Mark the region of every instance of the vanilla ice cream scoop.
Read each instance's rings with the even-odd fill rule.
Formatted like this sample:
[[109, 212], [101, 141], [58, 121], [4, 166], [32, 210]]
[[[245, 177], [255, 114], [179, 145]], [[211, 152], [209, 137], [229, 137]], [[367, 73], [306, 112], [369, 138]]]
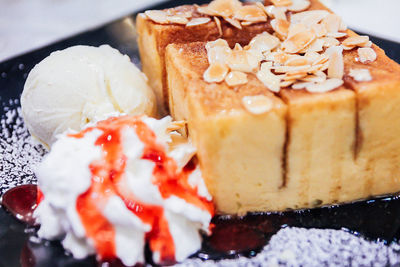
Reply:
[[156, 116], [156, 105], [154, 95], [147, 83], [147, 78], [130, 60], [128, 56], [124, 55], [107, 45], [98, 47], [82, 46], [74, 46], [61, 51], [54, 52], [34, 67], [28, 76], [21, 98], [22, 113], [28, 129], [32, 135], [47, 146], [51, 146], [55, 140], [55, 136], [69, 129], [80, 130], [89, 123], [93, 123], [111, 116], [122, 114], [136, 115], [145, 114], [149, 116]]

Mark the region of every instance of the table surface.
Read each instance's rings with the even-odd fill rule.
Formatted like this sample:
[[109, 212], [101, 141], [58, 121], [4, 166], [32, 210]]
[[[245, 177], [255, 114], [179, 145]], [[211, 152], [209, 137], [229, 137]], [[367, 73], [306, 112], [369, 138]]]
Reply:
[[[49, 0], [0, 0], [0, 62], [15, 56], [47, 45], [56, 41], [99, 26], [144, 8], [148, 6], [165, 0], [65, 0], [61, 1]], [[395, 41], [400, 42], [400, 32], [398, 11], [400, 7], [400, 0], [380, 0], [378, 8], [376, 0], [321, 0], [343, 17], [350, 27], [358, 31]]]

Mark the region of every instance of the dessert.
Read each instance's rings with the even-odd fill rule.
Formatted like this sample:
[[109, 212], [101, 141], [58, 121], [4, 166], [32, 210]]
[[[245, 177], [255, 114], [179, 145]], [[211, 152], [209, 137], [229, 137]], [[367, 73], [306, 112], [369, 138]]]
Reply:
[[77, 258], [83, 258], [91, 254], [97, 254], [99, 260], [107, 260], [118, 258], [127, 266], [144, 262], [144, 246], [147, 241], [153, 254], [154, 262], [160, 264], [181, 261], [197, 251], [201, 245], [200, 230], [209, 234], [210, 221], [214, 213], [212, 201], [202, 178], [201, 172], [193, 156], [196, 152], [193, 146], [176, 133], [170, 132], [178, 127], [168, 117], [158, 120], [144, 116], [122, 116], [112, 117], [82, 131], [60, 135], [51, 150], [38, 167], [36, 172], [39, 187], [37, 207], [33, 215], [41, 225], [38, 233], [39, 237], [50, 239], [62, 239], [63, 246]]
[[[167, 17], [163, 20], [156, 20], [151, 12], [138, 17], [138, 31], [142, 38], [148, 38], [145, 31], [153, 33], [152, 39], [155, 44], [164, 43], [156, 53], [152, 46], [141, 46], [141, 54], [144, 65], [159, 64], [159, 69], [166, 68], [166, 82], [163, 86], [167, 93], [170, 111], [175, 120], [188, 120], [188, 133], [197, 147], [199, 160], [206, 182], [219, 213], [236, 214], [258, 211], [276, 211], [315, 207], [328, 204], [345, 202], [400, 191], [399, 170], [398, 172], [400, 141], [396, 136], [399, 131], [396, 121], [400, 118], [397, 101], [400, 84], [400, 67], [388, 58], [381, 49], [371, 43], [367, 36], [359, 36], [349, 30], [340, 18], [333, 14], [317, 1], [300, 0], [296, 1], [272, 1], [272, 5], [265, 8], [268, 21], [253, 24], [266, 26], [261, 34], [243, 27], [240, 31], [254, 36], [233, 45], [231, 39], [223, 37], [215, 41], [200, 39], [193, 43], [190, 27], [177, 25], [174, 19], [183, 15], [174, 12], [180, 8], [162, 11]], [[161, 55], [165, 42], [169, 42], [163, 59], [156, 62], [142, 55], [156, 54]], [[209, 6], [235, 6], [236, 1], [215, 0]], [[227, 21], [231, 20], [236, 14], [209, 13], [210, 17], [222, 17]], [[174, 32], [183, 31], [176, 42]], [[161, 37], [154, 33], [166, 30], [166, 34]], [[199, 13], [206, 7], [195, 7]], [[207, 27], [199, 27], [199, 33]]]
[[88, 123], [93, 122], [122, 113], [134, 115], [146, 114], [150, 116], [156, 115], [156, 108], [153, 92], [147, 84], [147, 79], [136, 66], [132, 64], [128, 56], [124, 56], [118, 51], [107, 45], [98, 47], [76, 46], [60, 51], [54, 52], [34, 67], [27, 79], [21, 99], [21, 103], [24, 120], [31, 134], [44, 144], [50, 146], [55, 140], [55, 136], [62, 133], [68, 129], [79, 130]]
[[[210, 4], [211, 9], [199, 9], [196, 5], [192, 6], [188, 5], [174, 8], [162, 11], [147, 11], [137, 16], [138, 43], [143, 71], [149, 78], [150, 84], [155, 92], [160, 112], [165, 114], [168, 110], [168, 100], [166, 86], [165, 55], [165, 49], [168, 44], [173, 43], [186, 43], [198, 41], [208, 41], [223, 38], [231, 45], [238, 43], [245, 44], [258, 33], [271, 29], [270, 25], [265, 23], [267, 17], [263, 10], [257, 4], [248, 4], [243, 8], [242, 2], [237, 1], [220, 1], [214, 5]], [[244, 11], [236, 18], [231, 20], [225, 20], [217, 14], [222, 8], [222, 14], [234, 12], [238, 8]], [[255, 16], [247, 16], [248, 13]], [[216, 16], [210, 16], [211, 13]], [[240, 20], [242, 24], [238, 23]]]

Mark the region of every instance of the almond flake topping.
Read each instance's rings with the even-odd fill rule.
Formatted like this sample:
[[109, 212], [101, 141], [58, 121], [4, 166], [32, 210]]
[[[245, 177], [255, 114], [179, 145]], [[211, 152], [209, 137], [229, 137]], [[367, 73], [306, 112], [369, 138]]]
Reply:
[[287, 8], [289, 11], [298, 12], [306, 10], [311, 4], [309, 0], [292, 0], [293, 4], [287, 7]]
[[329, 79], [321, 83], [317, 83], [310, 85], [306, 86], [306, 90], [309, 92], [314, 93], [322, 93], [330, 91], [335, 89], [343, 85], [344, 81], [340, 79], [332, 78], [333, 79]]
[[259, 58], [254, 54], [250, 51], [246, 50], [233, 50], [230, 54], [227, 60], [227, 63], [231, 70], [233, 70], [250, 73], [257, 69], [259, 65]]
[[226, 76], [225, 81], [228, 86], [235, 86], [245, 84], [248, 82], [247, 76], [245, 73], [237, 71], [232, 71]]
[[349, 74], [355, 81], [362, 82], [367, 82], [372, 80], [372, 77], [369, 70], [367, 69], [350, 69]]
[[231, 53], [231, 50], [226, 40], [220, 39], [218, 39], [218, 40], [206, 43], [206, 47], [208, 58], [208, 60], [210, 64], [217, 62], [225, 64], [227, 61]]
[[275, 32], [281, 37], [283, 37], [280, 39], [285, 39], [285, 37], [287, 37], [289, 30], [290, 23], [286, 20], [278, 19], [274, 19], [271, 21], [271, 25]]
[[358, 51], [358, 60], [362, 63], [364, 64], [372, 62], [376, 60], [377, 56], [375, 51], [371, 48], [359, 48]]
[[256, 51], [261, 53], [263, 52], [270, 51], [275, 48], [280, 44], [280, 40], [276, 37], [272, 35], [267, 32], [264, 32], [256, 36], [250, 41], [249, 46], [251, 50]]
[[329, 56], [329, 60], [328, 75], [329, 78], [333, 78], [342, 79], [344, 74], [344, 69], [343, 52], [343, 48], [338, 46], [334, 46], [329, 48], [326, 52]]
[[[232, 50], [224, 39], [206, 43], [206, 48], [210, 66], [204, 75], [207, 82], [215, 81], [220, 82], [224, 81], [229, 86], [241, 85], [247, 83], [249, 78], [254, 75], [272, 92], [278, 92], [283, 88], [291, 86], [295, 90], [303, 89], [312, 93], [321, 93], [333, 90], [343, 85], [344, 69], [343, 51], [359, 47], [357, 60], [363, 63], [368, 63], [376, 60], [376, 52], [371, 48], [372, 43], [367, 36], [351, 36], [342, 41], [347, 35], [347, 27], [339, 16], [324, 10], [315, 10], [300, 12], [303, 8], [307, 9], [310, 4], [309, 0], [279, 0], [273, 1], [274, 5], [264, 6], [260, 3], [253, 5], [239, 5], [237, 0], [215, 0], [208, 6], [203, 8], [217, 20], [217, 16], [238, 28], [259, 21], [266, 21], [269, 16], [274, 33], [264, 32], [255, 36], [244, 48], [237, 43]], [[351, 70], [350, 76], [355, 75], [358, 81], [366, 81], [371, 78], [366, 71]], [[289, 22], [286, 11], [292, 11]]]
[[342, 45], [350, 47], [361, 46], [367, 44], [369, 41], [369, 37], [367, 36], [352, 36], [354, 37], [349, 37], [345, 40], [342, 43]]
[[166, 12], [159, 10], [147, 10], [149, 11], [145, 11], [145, 15], [150, 19], [155, 22], [161, 24], [168, 24], [170, 23], [168, 19], [168, 15]]
[[272, 2], [274, 6], [288, 6], [293, 4], [292, 0], [271, 0], [271, 2]]
[[315, 33], [314, 33], [310, 31], [304, 31], [295, 34], [287, 39], [282, 43], [282, 48], [285, 52], [293, 54], [297, 53], [313, 42], [316, 37]]
[[258, 71], [256, 75], [259, 80], [270, 90], [273, 92], [279, 92], [280, 90], [280, 86], [281, 78], [271, 72], [271, 64], [267, 63], [262, 63], [261, 66], [260, 70]]
[[211, 19], [207, 17], [201, 17], [199, 18], [194, 18], [189, 21], [186, 25], [186, 27], [196, 26], [199, 25], [205, 24], [211, 21]]
[[211, 83], [215, 83], [222, 82], [225, 78], [229, 70], [227, 66], [225, 64], [217, 62], [213, 63], [212, 63], [204, 73], [203, 77], [206, 82]]
[[263, 22], [267, 21], [267, 17], [264, 11], [259, 6], [255, 5], [246, 5], [248, 6], [243, 6], [239, 9], [235, 11], [234, 16], [235, 19], [243, 21], [254, 22]]
[[268, 15], [269, 16], [276, 19], [287, 20], [286, 11], [287, 13], [287, 8], [282, 6], [281, 7], [273, 6], [275, 5], [265, 6], [265, 10]]
[[246, 96], [242, 98], [242, 102], [247, 111], [248, 111], [253, 114], [257, 115], [265, 113], [269, 111], [273, 108], [273, 101], [269, 98], [267, 96], [261, 95], [256, 95], [254, 96]]

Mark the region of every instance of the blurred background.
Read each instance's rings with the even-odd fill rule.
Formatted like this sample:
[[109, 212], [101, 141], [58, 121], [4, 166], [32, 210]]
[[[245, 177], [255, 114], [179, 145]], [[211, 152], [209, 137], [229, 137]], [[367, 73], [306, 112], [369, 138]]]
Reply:
[[[168, 0], [0, 0], [0, 61], [43, 46], [86, 30], [95, 28], [108, 22], [127, 15], [151, 5]], [[400, 42], [400, 0], [321, 0], [345, 19], [351, 29], [394, 41]]]

